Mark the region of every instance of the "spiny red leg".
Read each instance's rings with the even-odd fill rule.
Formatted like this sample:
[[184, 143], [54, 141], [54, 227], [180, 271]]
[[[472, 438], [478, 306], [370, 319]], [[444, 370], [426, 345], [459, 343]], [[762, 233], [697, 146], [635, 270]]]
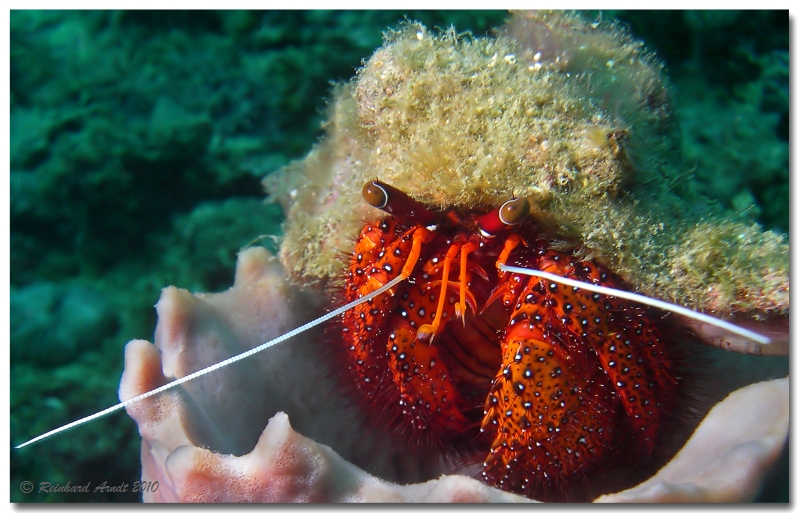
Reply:
[[484, 476], [489, 485], [543, 499], [560, 499], [542, 494], [542, 490], [559, 490], [570, 476], [588, 468], [605, 453], [613, 434], [613, 397], [608, 394], [609, 380], [598, 366], [576, 365], [565, 350], [560, 346], [547, 326], [553, 319], [544, 295], [535, 290], [536, 280], [532, 278], [521, 290], [513, 279], [500, 284], [510, 290], [519, 290], [520, 301], [514, 307], [505, 338], [502, 343], [503, 363], [495, 379], [486, 404], [482, 429], [492, 432], [495, 437], [490, 453], [484, 463]]
[[[385, 372], [386, 358], [382, 347], [376, 348], [370, 341], [386, 322], [386, 312], [392, 307], [393, 301], [389, 295], [385, 294], [344, 313], [342, 326], [343, 335], [350, 357], [350, 375], [355, 379], [356, 387], [368, 397], [372, 397], [379, 389], [381, 377]], [[349, 302], [361, 297], [380, 254], [386, 246], [391, 244], [400, 236], [397, 224], [387, 219], [365, 226], [356, 240], [345, 291], [345, 299]]]
[[[639, 435], [639, 444], [647, 454], [652, 451], [658, 430], [673, 402], [677, 382], [674, 376], [674, 365], [663, 343], [659, 338], [658, 330], [648, 318], [646, 308], [604, 296], [543, 280], [549, 302], [563, 326], [574, 335], [563, 339], [590, 346], [595, 350], [600, 364], [608, 376], [624, 407], [630, 424]], [[592, 263], [582, 263], [562, 254], [548, 252], [540, 261], [541, 270], [616, 287], [622, 285], [607, 270]]]
[[[474, 270], [468, 264], [467, 255], [480, 247], [476, 241], [463, 244], [455, 243], [450, 245], [443, 259], [434, 258], [423, 267], [425, 281], [409, 286], [398, 300], [398, 305], [391, 315], [388, 352], [394, 380], [401, 392], [403, 413], [420, 435], [431, 440], [464, 432], [470, 424], [462, 410], [473, 406], [462, 404], [462, 397], [456, 390], [445, 361], [439, 357], [439, 347], [422, 340], [420, 334], [438, 334], [458, 311], [465, 312], [468, 304], [475, 312], [477, 306], [474, 296], [467, 288], [467, 284]], [[458, 282], [448, 281], [451, 266], [460, 254], [460, 273]]]
[[354, 251], [350, 263], [346, 293], [347, 301], [358, 299], [359, 289], [369, 280], [369, 271], [380, 256], [377, 256], [390, 244], [396, 240], [403, 232], [393, 220], [381, 220], [365, 226], [357, 238]]
[[435, 320], [438, 314], [444, 324], [453, 317], [457, 297], [454, 291], [458, 291], [458, 285], [451, 282], [442, 287], [439, 278], [444, 278], [444, 268], [439, 268], [437, 275], [430, 276], [428, 281], [410, 285], [401, 296], [396, 298], [397, 306], [390, 315], [388, 343], [389, 365], [395, 383], [400, 391], [404, 420], [414, 428], [417, 437], [432, 442], [462, 431], [468, 427], [468, 421], [461, 411], [460, 396], [454, 387], [445, 362], [440, 358], [438, 347], [418, 338], [417, 328]]
[[[657, 433], [672, 407], [677, 383], [673, 361], [646, 309], [632, 304], [541, 279], [502, 274], [500, 283], [488, 301], [500, 299], [512, 311], [503, 346], [503, 363], [487, 400], [482, 427], [496, 436], [490, 454], [486, 459], [484, 477], [493, 485], [541, 499], [560, 499], [559, 492], [572, 479], [579, 479], [581, 474], [602, 470], [601, 463], [616, 455], [611, 443], [634, 432], [637, 438], [631, 445], [649, 453], [653, 450]], [[563, 253], [539, 250], [537, 254], [523, 253], [529, 264], [541, 270], [607, 286], [620, 287], [622, 283], [602, 266], [581, 262]], [[506, 241], [505, 250], [513, 246], [515, 241]]]
[[[458, 394], [451, 383], [445, 363], [439, 359], [437, 348], [417, 340], [417, 327], [435, 319], [441, 287], [428, 283], [407, 286], [401, 295], [384, 294], [344, 314], [344, 335], [349, 342], [359, 387], [367, 396], [384, 401], [398, 401], [402, 409], [401, 422], [414, 428], [413, 437], [433, 442], [439, 437], [463, 431], [469, 425], [458, 407]], [[377, 230], [375, 225], [366, 226], [357, 242], [351, 269], [356, 276], [350, 278], [349, 301], [376, 289], [400, 274], [410, 275], [418, 260], [422, 246], [433, 237], [426, 228], [412, 228], [397, 236], [391, 223], [382, 230]], [[447, 283], [443, 288], [452, 299], [440, 313], [440, 318], [452, 318], [456, 295], [447, 291], [456, 285]], [[385, 234], [386, 230], [395, 234], [394, 238]]]
[[449, 378], [446, 364], [440, 359], [438, 348], [418, 339], [415, 328], [399, 313], [394, 316], [388, 342], [389, 361], [394, 381], [401, 393], [400, 405], [406, 422], [419, 431], [418, 436], [436, 439], [444, 435], [462, 432], [469, 423], [458, 407], [458, 394]]
[[[402, 232], [394, 221], [389, 219], [365, 226], [358, 238], [350, 267], [350, 274], [345, 293], [346, 301], [352, 301], [378, 288], [397, 276], [413, 257], [415, 264], [424, 238], [432, 235], [425, 229], [410, 229]], [[351, 374], [355, 377], [358, 388], [368, 397], [373, 397], [379, 392], [387, 393], [382, 389], [389, 378], [385, 343], [387, 335], [384, 329], [390, 312], [396, 303], [391, 294], [383, 294], [346, 312], [343, 317], [343, 335], [351, 356]]]

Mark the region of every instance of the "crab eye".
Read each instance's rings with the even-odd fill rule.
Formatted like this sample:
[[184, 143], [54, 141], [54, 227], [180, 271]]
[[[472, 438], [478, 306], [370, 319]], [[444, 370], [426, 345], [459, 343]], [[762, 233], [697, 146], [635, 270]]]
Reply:
[[423, 204], [415, 200], [399, 189], [378, 180], [370, 180], [362, 187], [362, 195], [365, 201], [372, 206], [390, 214], [421, 225], [431, 227], [438, 225], [442, 219], [441, 215], [429, 209]]
[[506, 202], [498, 208], [480, 217], [477, 222], [483, 236], [488, 237], [492, 237], [504, 231], [509, 227], [523, 222], [530, 215], [530, 205], [526, 198], [514, 198]]
[[501, 222], [507, 225], [515, 225], [520, 223], [528, 217], [530, 213], [530, 205], [526, 198], [515, 198], [503, 204], [498, 211], [498, 216]]
[[381, 183], [376, 180], [370, 180], [362, 187], [362, 196], [367, 203], [372, 206], [379, 209], [383, 209], [387, 206], [389, 198], [388, 191], [383, 187]]

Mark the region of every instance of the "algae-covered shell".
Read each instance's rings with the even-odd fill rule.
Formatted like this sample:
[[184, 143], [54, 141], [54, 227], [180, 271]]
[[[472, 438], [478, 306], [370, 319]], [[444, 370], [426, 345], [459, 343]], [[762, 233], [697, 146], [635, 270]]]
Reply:
[[325, 138], [305, 157], [264, 180], [268, 190], [286, 206], [287, 220], [280, 258], [293, 279], [305, 283], [336, 281], [343, 276], [342, 252], [347, 253], [363, 223], [380, 215], [361, 201], [360, 188], [367, 179], [378, 177], [437, 209], [486, 210], [516, 195], [530, 199], [535, 218], [555, 247], [577, 249], [582, 256], [600, 259], [640, 292], [722, 315], [738, 313], [756, 317], [788, 313], [788, 243], [782, 235], [725, 218], [691, 181], [679, 150], [679, 131], [671, 116], [670, 91], [660, 63], [616, 24], [587, 22], [578, 15], [559, 12], [515, 13], [497, 37], [473, 37], [450, 30], [434, 33], [418, 23], [409, 23], [387, 34], [384, 43], [349, 82], [334, 89]]

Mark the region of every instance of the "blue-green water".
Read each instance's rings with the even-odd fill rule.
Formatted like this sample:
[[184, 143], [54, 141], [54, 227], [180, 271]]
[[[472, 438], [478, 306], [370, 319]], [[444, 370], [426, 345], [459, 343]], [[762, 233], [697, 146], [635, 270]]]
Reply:
[[[252, 12], [59, 12], [11, 11], [11, 437], [14, 444], [115, 403], [125, 342], [134, 338], [152, 339], [159, 290], [170, 283], [194, 291], [219, 291], [231, 285], [236, 251], [259, 235], [279, 233], [282, 216], [278, 205], [262, 205], [261, 177], [293, 159], [303, 156], [318, 137], [331, 81], [346, 81], [381, 42], [382, 31], [407, 17], [432, 26], [449, 26], [482, 36], [508, 16], [503, 12], [292, 11]], [[769, 228], [788, 231], [788, 12], [640, 12], [605, 13], [629, 23], [632, 31], [664, 60], [673, 83], [687, 166], [704, 189], [734, 215], [755, 219]], [[11, 499], [16, 502], [137, 501], [141, 496], [133, 493], [22, 493], [22, 481], [85, 485], [132, 483], [139, 478], [139, 440], [135, 425], [123, 412], [24, 450], [11, 452]], [[776, 473], [762, 499], [787, 500], [788, 471]]]

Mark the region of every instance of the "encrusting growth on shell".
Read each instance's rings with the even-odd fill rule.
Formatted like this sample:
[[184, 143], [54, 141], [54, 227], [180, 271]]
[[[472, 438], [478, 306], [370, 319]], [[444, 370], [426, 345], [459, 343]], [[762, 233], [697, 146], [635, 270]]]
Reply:
[[788, 311], [788, 242], [781, 235], [727, 219], [698, 190], [686, 170], [692, 166], [681, 160], [678, 128], [671, 115], [670, 90], [658, 61], [616, 24], [588, 21], [575, 14], [557, 12], [515, 13], [497, 38], [475, 37], [450, 30], [434, 32], [415, 22], [386, 33], [384, 45], [375, 52], [351, 82], [334, 88], [326, 136], [307, 157], [264, 179], [268, 191], [287, 208], [286, 233], [279, 257], [294, 281], [304, 283], [337, 282], [343, 275], [343, 261], [336, 256], [351, 251], [352, 241], [364, 223], [380, 215], [360, 200], [361, 185], [375, 176], [436, 209], [488, 210], [513, 197], [527, 197], [534, 207], [534, 218], [558, 249], [580, 248], [580, 255], [600, 259], [642, 293], [720, 315], [735, 313], [785, 315]]

